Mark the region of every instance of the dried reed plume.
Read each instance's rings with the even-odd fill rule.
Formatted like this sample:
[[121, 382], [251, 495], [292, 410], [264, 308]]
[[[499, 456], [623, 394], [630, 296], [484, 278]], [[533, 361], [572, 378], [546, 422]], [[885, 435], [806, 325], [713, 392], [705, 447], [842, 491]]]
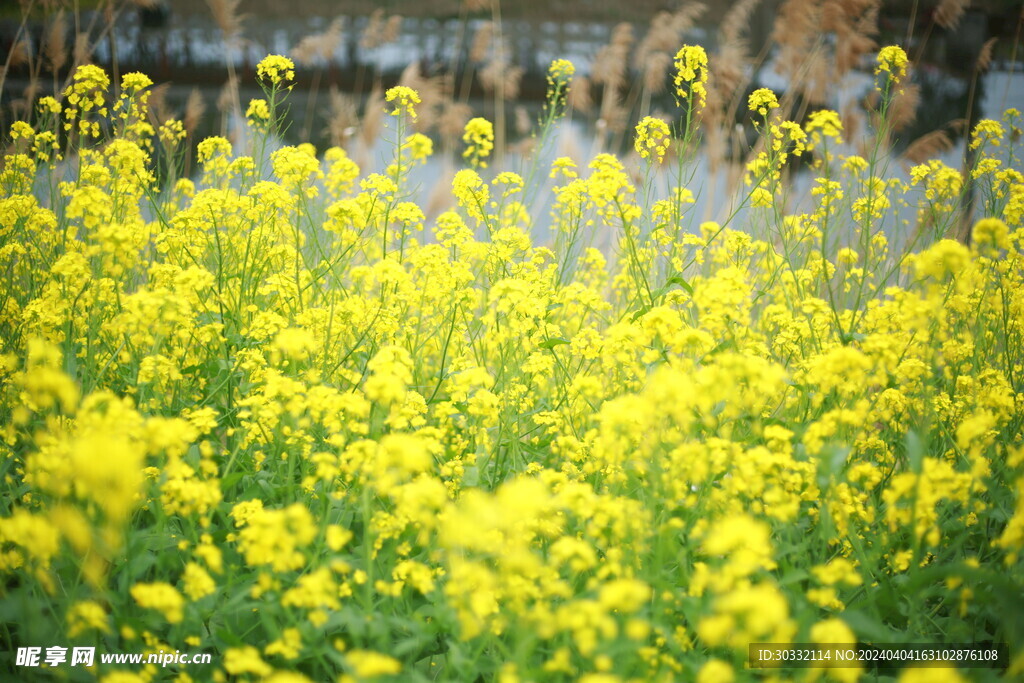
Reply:
[[967, 8], [970, 4], [970, 0], [942, 0], [934, 13], [934, 22], [943, 29], [952, 30], [958, 26]]
[[400, 85], [408, 86], [418, 92], [421, 102], [417, 109], [418, 116], [414, 124], [417, 131], [424, 132], [433, 128], [437, 122], [440, 108], [445, 98], [451, 92], [450, 81], [444, 76], [424, 77], [420, 69], [419, 61], [411, 63], [404, 69], [399, 81]]
[[859, 139], [861, 130], [863, 128], [865, 119], [863, 113], [855, 99], [850, 99], [843, 107], [840, 113], [840, 117], [844, 126], [845, 137], [848, 139]]
[[234, 76], [230, 76], [223, 86], [217, 100], [217, 108], [222, 114], [230, 111], [237, 101], [238, 95], [238, 84], [237, 80]]
[[920, 103], [920, 86], [909, 82], [900, 88], [893, 100], [890, 111], [891, 121], [894, 130], [899, 131], [906, 129], [916, 118], [917, 110]]
[[374, 86], [369, 95], [365, 104], [360, 134], [365, 146], [370, 147], [378, 137], [382, 124], [382, 118], [384, 110], [384, 102], [382, 89], [379, 84]]
[[[739, 105], [739, 101], [750, 80], [750, 60], [746, 35], [752, 15], [761, 0], [740, 0], [729, 9], [720, 25], [718, 49], [709, 55], [709, 70], [716, 75], [711, 81], [707, 98], [707, 105], [701, 113], [705, 126], [706, 151], [712, 170], [716, 171], [722, 163], [726, 162], [731, 140], [738, 135], [733, 124], [735, 111]], [[712, 183], [717, 183], [718, 176], [716, 172], [712, 176]], [[711, 212], [711, 202], [707, 209]]]
[[977, 72], [982, 73], [988, 71], [991, 66], [994, 47], [998, 39], [996, 38], [991, 38], [985, 42], [975, 62], [975, 68]]
[[724, 111], [731, 101], [744, 87], [748, 79], [746, 75], [749, 59], [746, 35], [751, 16], [761, 0], [741, 0], [732, 6], [722, 21], [719, 36], [719, 49], [709, 57], [709, 68], [715, 74], [709, 94], [709, 115]]
[[602, 104], [600, 117], [596, 124], [599, 132], [623, 133], [626, 130], [628, 118], [628, 112], [622, 105], [618, 97], [606, 97]]
[[29, 62], [31, 58], [31, 54], [29, 44], [26, 40], [22, 39], [14, 43], [8, 56], [8, 66], [13, 69]]
[[523, 71], [522, 67], [509, 65], [506, 61], [497, 59], [488, 63], [480, 72], [480, 80], [486, 92], [494, 92], [504, 99], [514, 99], [518, 97]]
[[919, 137], [908, 146], [901, 156], [904, 161], [910, 164], [919, 164], [951, 150], [954, 144], [949, 134], [943, 129], [939, 129]]
[[360, 38], [359, 44], [362, 49], [374, 49], [382, 43], [384, 10], [379, 8], [371, 14], [367, 24]]
[[781, 48], [775, 70], [789, 78], [792, 92], [799, 92], [807, 102], [822, 103], [830, 85], [842, 77], [859, 63], [863, 56], [878, 49], [872, 37], [878, 33], [878, 12], [881, 0], [786, 0], [780, 8], [774, 26], [772, 38]]
[[[690, 1], [673, 13], [663, 11], [656, 14], [647, 33], [637, 46], [633, 56], [633, 67], [642, 71], [643, 101], [641, 108], [643, 114], [649, 107], [649, 95], [663, 92], [668, 72], [675, 52], [683, 41], [684, 34], [693, 27], [694, 23], [707, 10], [703, 2]], [[632, 38], [631, 32], [625, 46], [627, 50]]]
[[54, 17], [44, 38], [43, 49], [50, 71], [55, 73], [61, 70], [67, 62], [68, 54], [66, 41], [67, 33], [67, 25], [65, 12], [62, 8]]
[[665, 89], [666, 79], [666, 75], [673, 61], [672, 56], [666, 52], [658, 51], [650, 55], [645, 61], [643, 67], [643, 85], [646, 90], [652, 94], [659, 94]]
[[168, 83], [162, 83], [151, 88], [150, 89], [148, 112], [150, 124], [155, 128], [174, 117], [168, 107], [166, 99], [170, 84]]
[[807, 55], [811, 52], [811, 45], [818, 32], [820, 21], [821, 9], [814, 0], [784, 0], [777, 12], [771, 38], [781, 49], [776, 64], [776, 70], [790, 77], [790, 81], [795, 81]]
[[396, 42], [400, 36], [403, 19], [401, 15], [391, 15], [386, 23], [382, 35], [382, 43], [385, 44]]
[[591, 93], [591, 82], [588, 76], [579, 75], [575, 77], [572, 84], [567, 93], [567, 104], [574, 110], [584, 112], [589, 112], [593, 106], [593, 101]]
[[225, 41], [230, 43], [240, 35], [242, 22], [245, 18], [237, 12], [241, 0], [206, 0], [215, 22], [222, 32]]
[[312, 66], [317, 59], [329, 61], [340, 44], [343, 37], [343, 30], [345, 21], [344, 17], [338, 17], [332, 21], [325, 31], [305, 36], [296, 47], [291, 50], [291, 55], [303, 66]]
[[479, 74], [480, 82], [486, 92], [492, 92], [505, 99], [514, 99], [518, 97], [522, 75], [524, 71], [522, 67], [510, 65], [504, 55], [505, 50], [496, 50], [491, 60], [481, 68]]
[[494, 32], [494, 26], [492, 22], [486, 21], [480, 27], [474, 35], [469, 52], [469, 61], [473, 63], [479, 63], [484, 61], [490, 51]]
[[528, 112], [526, 108], [521, 105], [517, 105], [514, 110], [514, 119], [516, 132], [521, 136], [527, 135], [530, 131], [533, 125]]
[[206, 104], [198, 88], [193, 88], [186, 102], [182, 123], [187, 133], [191, 136], [198, 126], [206, 109]]
[[340, 92], [336, 86], [332, 84], [329, 91], [329, 111], [327, 133], [333, 146], [343, 147], [351, 136], [356, 132], [358, 125], [358, 116], [356, 106], [352, 98]]
[[462, 136], [465, 125], [473, 114], [470, 105], [460, 102], [455, 102], [448, 98], [444, 103], [442, 112], [438, 120], [438, 131], [445, 145], [450, 148], [454, 148]]
[[625, 82], [627, 57], [633, 42], [632, 25], [624, 22], [619, 24], [614, 28], [610, 42], [599, 50], [593, 62], [591, 72], [593, 81], [602, 84], [608, 89], [619, 89]]
[[75, 67], [90, 64], [92, 60], [93, 45], [91, 45], [88, 32], [79, 32], [76, 36], [72, 53], [73, 61]]

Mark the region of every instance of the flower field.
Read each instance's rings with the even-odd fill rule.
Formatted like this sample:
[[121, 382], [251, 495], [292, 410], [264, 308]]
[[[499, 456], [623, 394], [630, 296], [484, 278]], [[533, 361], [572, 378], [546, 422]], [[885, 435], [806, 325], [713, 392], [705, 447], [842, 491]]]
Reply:
[[[885, 46], [875, 60], [876, 105], [866, 154], [851, 153], [839, 114], [824, 109], [790, 122], [770, 89], [755, 90], [743, 109], [757, 134], [733, 210], [712, 223], [692, 215], [701, 184], [694, 165], [711, 71], [703, 48], [685, 45], [674, 59], [676, 113], [672, 121], [647, 116], [635, 127], [635, 165], [610, 153], [512, 170], [488, 167], [496, 135], [485, 117], [469, 120], [447, 210], [429, 217], [409, 178], [434, 152], [431, 137], [412, 131], [421, 97], [405, 85], [386, 91], [393, 155], [381, 173], [364, 173], [343, 149], [267, 145], [279, 128], [296, 67], [284, 56], [267, 56], [257, 73], [267, 96], [248, 105], [249, 150], [216, 136], [200, 141], [191, 175], [183, 172], [185, 132], [180, 122], [148, 123], [149, 77], [128, 73], [117, 84], [98, 66], [80, 66], [61, 100], [43, 97], [31, 120], [12, 125], [0, 177], [0, 668], [15, 680], [188, 681], [619, 681], [1018, 680], [1024, 673], [1024, 177], [1017, 169], [1021, 113], [979, 122], [968, 135], [971, 164], [960, 171], [935, 159], [913, 167], [903, 180], [888, 161], [889, 109], [907, 74], [904, 50]], [[1008, 669], [914, 668], [877, 673], [860, 666], [754, 670], [747, 661], [750, 643], [1006, 643]], [[60, 646], [113, 651], [210, 653], [211, 664], [17, 667], [18, 648]], [[558, 59], [549, 72], [548, 101], [536, 135], [542, 146], [563, 114], [575, 67]], [[790, 201], [796, 164], [813, 180], [803, 204]], [[550, 244], [534, 238], [538, 225], [551, 228]]]

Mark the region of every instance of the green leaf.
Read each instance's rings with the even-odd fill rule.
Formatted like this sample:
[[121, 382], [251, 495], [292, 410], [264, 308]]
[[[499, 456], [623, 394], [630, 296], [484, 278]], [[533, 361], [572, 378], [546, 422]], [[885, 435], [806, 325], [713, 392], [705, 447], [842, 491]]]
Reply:
[[901, 636], [879, 621], [858, 610], [848, 609], [841, 614], [842, 620], [852, 629], [859, 639], [869, 642], [878, 643], [896, 643], [901, 642]]
[[236, 484], [241, 480], [244, 475], [244, 472], [238, 471], [239, 472], [234, 472], [221, 479], [221, 488], [222, 492], [227, 492]]
[[921, 471], [922, 462], [926, 448], [925, 444], [916, 430], [910, 428], [906, 435], [905, 443], [910, 470], [916, 473]]
[[691, 285], [680, 275], [676, 275], [669, 278], [666, 282], [666, 287], [673, 284], [678, 285], [690, 295], [693, 296], [693, 290]]
[[568, 344], [571, 342], [563, 338], [550, 338], [543, 341], [539, 344], [539, 347], [545, 349], [552, 349], [557, 346]]
[[634, 322], [651, 310], [650, 306], [645, 304], [644, 306], [640, 308], [637, 312], [635, 312], [631, 318], [631, 322]]

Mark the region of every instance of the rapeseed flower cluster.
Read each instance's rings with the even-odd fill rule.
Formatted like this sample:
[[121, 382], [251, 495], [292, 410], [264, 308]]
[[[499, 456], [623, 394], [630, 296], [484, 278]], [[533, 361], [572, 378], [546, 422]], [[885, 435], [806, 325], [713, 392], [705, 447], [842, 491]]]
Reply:
[[888, 78], [895, 83], [899, 83], [906, 75], [909, 60], [906, 53], [901, 47], [895, 45], [891, 45], [882, 48], [877, 55], [877, 60], [876, 75], [884, 72], [888, 74]]
[[[181, 125], [148, 126], [145, 77], [125, 75], [130, 100], [107, 112], [109, 78], [95, 66], [76, 72], [62, 105], [46, 102], [37, 120], [14, 123], [0, 185], [0, 435], [5, 496], [0, 497], [0, 612], [17, 617], [11, 647], [53, 642], [117, 651], [190, 649], [212, 653], [212, 664], [174, 673], [176, 680], [358, 681], [403, 680], [745, 681], [778, 679], [746, 666], [749, 643], [862, 641], [1008, 642], [1019, 675], [1024, 649], [1016, 596], [1024, 589], [1024, 316], [1024, 183], [1013, 149], [1014, 112], [973, 132], [977, 161], [963, 173], [931, 160], [912, 169], [910, 182], [888, 177], [878, 156], [843, 155], [839, 114], [818, 111], [803, 125], [782, 119], [774, 93], [759, 89], [748, 102], [762, 136], [736, 216], [690, 226], [697, 186], [650, 163], [643, 183], [612, 153], [581, 163], [560, 157], [538, 175], [553, 181], [547, 224], [531, 214], [533, 175], [483, 170], [495, 143], [492, 124], [479, 117], [465, 127], [469, 164], [451, 179], [451, 208], [432, 218], [414, 200], [406, 170], [434, 153], [429, 136], [398, 136], [387, 172], [365, 174], [341, 147], [283, 146], [266, 157], [216, 136], [198, 143], [196, 175], [164, 182], [155, 159], [182, 144]], [[642, 121], [634, 148], [651, 162], [677, 151], [683, 168], [691, 127], [676, 133], [658, 118]], [[57, 166], [25, 152], [39, 139], [48, 150], [67, 121], [86, 121], [74, 171], [56, 181]], [[703, 49], [688, 45], [677, 56], [679, 98], [702, 105], [709, 71]], [[807, 207], [784, 202], [792, 158], [819, 146]], [[277, 126], [275, 91], [249, 107], [250, 132], [260, 141]], [[977, 170], [976, 220], [967, 239], [954, 239], [971, 174]], [[275, 87], [295, 78], [289, 59], [268, 56], [258, 76]], [[386, 97], [399, 122], [415, 116], [416, 91], [396, 87]], [[830, 666], [806, 672], [808, 679], [861, 680], [865, 670]], [[916, 213], [912, 239], [881, 229], [896, 222], [901, 201]], [[900, 53], [885, 47], [878, 63], [892, 77], [903, 74]], [[125, 680], [120, 669], [97, 663], [100, 681]], [[535, 244], [533, 228], [550, 225], [554, 245]], [[556, 61], [550, 77], [564, 86], [573, 69]], [[132, 680], [161, 680], [163, 672], [146, 668]], [[597, 250], [595, 233], [615, 246]]]
[[494, 133], [493, 124], [485, 118], [476, 117], [471, 119], [466, 123], [462, 139], [467, 145], [462, 156], [467, 159], [473, 167], [487, 168], [487, 159], [494, 147]]
[[659, 118], [647, 116], [639, 122], [636, 128], [635, 148], [638, 154], [644, 159], [651, 158], [653, 162], [658, 163], [663, 161], [671, 140], [671, 132], [667, 123]]
[[294, 80], [295, 76], [295, 67], [294, 63], [290, 58], [279, 55], [269, 55], [262, 60], [257, 65], [256, 71], [258, 79], [267, 83], [273, 87], [277, 87], [288, 81]]
[[676, 70], [674, 77], [675, 92], [678, 99], [690, 102], [695, 99], [697, 103], [697, 111], [701, 110], [706, 106], [707, 94], [707, 86], [709, 77], [707, 52], [700, 46], [685, 45], [676, 53], [674, 66]]

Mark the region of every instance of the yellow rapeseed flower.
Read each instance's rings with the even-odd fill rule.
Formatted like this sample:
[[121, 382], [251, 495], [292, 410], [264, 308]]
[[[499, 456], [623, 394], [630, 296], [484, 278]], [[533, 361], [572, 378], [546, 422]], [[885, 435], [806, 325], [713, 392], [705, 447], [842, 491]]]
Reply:
[[287, 57], [280, 55], [274, 55], [272, 54], [267, 56], [257, 64], [257, 76], [259, 80], [268, 82], [272, 86], [276, 87], [287, 81], [295, 80], [295, 66], [293, 61]]
[[407, 86], [396, 86], [387, 90], [385, 94], [385, 102], [395, 102], [395, 106], [390, 115], [398, 116], [404, 111], [412, 120], [416, 120], [417, 116], [415, 105], [420, 104], [421, 99], [417, 91]]
[[646, 116], [637, 124], [634, 146], [641, 158], [653, 158], [654, 163], [662, 163], [671, 141], [671, 132], [667, 123], [659, 118]]
[[777, 98], [774, 92], [767, 88], [759, 88], [752, 93], [748, 99], [748, 106], [750, 111], [759, 113], [762, 117], [767, 117], [770, 110], [780, 107]]
[[492, 123], [488, 119], [477, 117], [469, 120], [465, 126], [462, 139], [468, 145], [463, 153], [463, 157], [469, 160], [472, 166], [486, 168], [487, 164], [486, 159], [494, 148], [494, 131]]
[[899, 83], [901, 79], [905, 76], [909, 61], [906, 52], [899, 46], [891, 45], [882, 48], [877, 55], [877, 66], [875, 72], [876, 75], [886, 72], [894, 83]]
[[700, 46], [684, 45], [675, 55], [675, 64], [676, 73], [674, 77], [675, 91], [679, 101], [689, 99], [692, 93], [698, 104], [698, 111], [706, 105], [708, 76], [708, 58], [704, 48]]
[[559, 86], [568, 84], [575, 72], [575, 66], [570, 60], [564, 59], [554, 59], [549, 67], [547, 77], [550, 84]]

